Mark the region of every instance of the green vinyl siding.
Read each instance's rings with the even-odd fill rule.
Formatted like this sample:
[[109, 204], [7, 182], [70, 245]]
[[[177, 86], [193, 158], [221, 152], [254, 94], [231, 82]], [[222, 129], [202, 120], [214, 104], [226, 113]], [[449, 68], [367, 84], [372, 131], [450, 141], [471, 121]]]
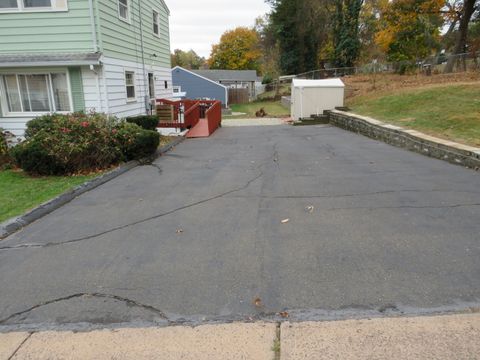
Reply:
[[[143, 28], [143, 41], [145, 58], [145, 62], [150, 65], [164, 66], [170, 69], [170, 52], [169, 19], [167, 11], [160, 0], [129, 0], [130, 19], [130, 23], [121, 20], [118, 15], [118, 0], [109, 0], [107, 1], [97, 0], [98, 8], [98, 15], [100, 19], [100, 38], [104, 55], [108, 57], [140, 63], [142, 62], [141, 33], [140, 29]], [[153, 19], [152, 12], [154, 9], [159, 15], [159, 23], [160, 35], [158, 36], [153, 33]], [[141, 13], [142, 24], [140, 24], [140, 15]], [[141, 12], [139, 12], [139, 4], [141, 7]]]
[[69, 70], [69, 74], [71, 91], [73, 104], [73, 110], [76, 112], [85, 110], [85, 103], [83, 90], [81, 70], [79, 67], [70, 67]]
[[45, 53], [88, 52], [94, 52], [90, 20], [89, 5], [88, 0], [68, 0], [68, 11], [52, 12], [30, 12], [0, 13], [0, 37], [1, 41], [0, 54]]

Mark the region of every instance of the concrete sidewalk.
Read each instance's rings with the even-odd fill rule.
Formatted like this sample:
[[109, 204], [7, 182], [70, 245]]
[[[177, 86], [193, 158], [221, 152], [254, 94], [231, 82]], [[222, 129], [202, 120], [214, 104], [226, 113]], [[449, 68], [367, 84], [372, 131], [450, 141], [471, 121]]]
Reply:
[[283, 359], [287, 360], [306, 359], [472, 359], [480, 359], [480, 313], [430, 317], [402, 318], [380, 318], [368, 320], [355, 320], [309, 323], [282, 323], [279, 328], [276, 323], [240, 323], [191, 327], [145, 328], [106, 330], [87, 332], [60, 332], [14, 333], [0, 334], [0, 359], [139, 359], [255, 359], [262, 360]]

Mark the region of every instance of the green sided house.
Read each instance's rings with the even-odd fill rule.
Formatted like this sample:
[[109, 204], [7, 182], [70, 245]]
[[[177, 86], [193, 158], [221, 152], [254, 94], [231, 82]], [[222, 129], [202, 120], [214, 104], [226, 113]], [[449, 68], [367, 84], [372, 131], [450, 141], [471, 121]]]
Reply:
[[149, 113], [155, 98], [169, 98], [173, 96], [170, 56], [169, 21], [169, 9], [163, 0], [0, 0], [0, 127], [21, 137], [28, 121], [39, 115], [55, 112], [91, 111], [102, 112], [122, 117]]

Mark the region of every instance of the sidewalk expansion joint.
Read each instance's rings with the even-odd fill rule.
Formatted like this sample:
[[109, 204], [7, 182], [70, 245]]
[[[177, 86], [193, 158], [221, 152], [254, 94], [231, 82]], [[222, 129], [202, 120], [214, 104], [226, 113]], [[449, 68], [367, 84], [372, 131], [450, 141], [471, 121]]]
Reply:
[[35, 332], [30, 332], [27, 337], [23, 340], [15, 350], [8, 358], [7, 360], [12, 360], [25, 343], [27, 342], [34, 333]]

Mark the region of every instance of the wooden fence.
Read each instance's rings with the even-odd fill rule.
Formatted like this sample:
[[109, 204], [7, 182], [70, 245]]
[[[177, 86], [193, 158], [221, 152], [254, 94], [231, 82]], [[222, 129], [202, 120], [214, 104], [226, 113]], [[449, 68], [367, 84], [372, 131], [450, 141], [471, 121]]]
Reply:
[[237, 89], [233, 88], [229, 88], [228, 91], [228, 103], [231, 104], [245, 104], [249, 102], [249, 90], [246, 88], [239, 88]]

